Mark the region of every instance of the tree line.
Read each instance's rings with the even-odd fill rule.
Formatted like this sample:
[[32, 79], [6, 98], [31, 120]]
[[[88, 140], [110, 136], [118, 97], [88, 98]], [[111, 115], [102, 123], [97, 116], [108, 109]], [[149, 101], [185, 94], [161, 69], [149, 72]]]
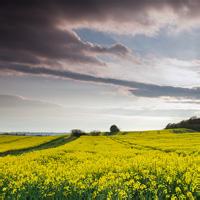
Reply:
[[186, 120], [183, 120], [178, 123], [169, 123], [165, 128], [165, 129], [169, 129], [182, 128], [192, 129], [193, 130], [200, 131], [200, 118], [199, 118], [195, 116], [192, 117]]
[[113, 135], [118, 133], [119, 131], [120, 133], [120, 129], [116, 126], [118, 125], [112, 125], [110, 128], [110, 132], [103, 132], [96, 130], [89, 132], [91, 133], [86, 133], [83, 131], [79, 129], [73, 129], [71, 132], [71, 136], [79, 137], [85, 135], [97, 136], [102, 135]]

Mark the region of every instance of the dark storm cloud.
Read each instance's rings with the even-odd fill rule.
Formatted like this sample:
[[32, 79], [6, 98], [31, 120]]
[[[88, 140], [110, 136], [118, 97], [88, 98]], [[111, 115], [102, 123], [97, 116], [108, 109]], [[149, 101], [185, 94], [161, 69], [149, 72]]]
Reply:
[[[89, 28], [93, 27], [94, 23], [101, 23], [101, 28], [105, 28], [105, 26], [109, 25], [108, 29], [112, 29], [115, 25], [119, 32], [125, 23], [131, 22], [135, 25], [147, 27], [151, 28], [157, 25], [157, 20], [163, 24], [162, 20], [169, 16], [168, 10], [174, 15], [183, 20], [193, 19], [199, 15], [199, 9], [200, 2], [197, 0], [142, 0], [123, 0], [123, 2], [119, 0], [47, 0], [40, 1], [38, 0], [20, 1], [8, 0], [1, 4], [1, 14], [3, 22], [11, 23], [15, 22], [16, 26], [36, 26], [45, 27], [54, 25], [64, 21], [68, 25], [75, 26], [77, 23], [79, 27], [89, 23]], [[162, 18], [156, 18], [157, 15], [153, 16], [152, 11], [157, 14], [161, 14]], [[106, 24], [107, 20], [111, 23]], [[117, 22], [118, 26], [114, 23]], [[174, 18], [174, 24], [176, 19]]]
[[[65, 12], [71, 12], [72, 2], [62, 1], [21, 1], [8, 1], [10, 0], [0, 3], [0, 61], [7, 62], [33, 64], [46, 64], [48, 65], [57, 63], [61, 61], [64, 61], [68, 63], [83, 64], [88, 64], [105, 65], [101, 61], [96, 58], [96, 54], [108, 54], [125, 56], [129, 51], [124, 45], [119, 44], [109, 47], [98, 46], [87, 42], [83, 42], [71, 29], [62, 29], [58, 27], [61, 20], [66, 20], [69, 24], [71, 23], [70, 19], [65, 16]], [[78, 10], [76, 12], [78, 15]]]
[[104, 64], [93, 54], [105, 53], [123, 56], [129, 52], [127, 48], [119, 44], [111, 47], [103, 47], [94, 45], [81, 41], [78, 37], [72, 30], [77, 27], [81, 27], [98, 28], [104, 30], [121, 32], [125, 31], [129, 33], [140, 32], [152, 33], [159, 29], [160, 26], [164, 24], [167, 18], [167, 11], [173, 12], [177, 17], [183, 19], [182, 24], [188, 24], [183, 22], [198, 17], [198, 11], [199, 1], [181, 0], [174, 1], [170, 0], [122, 0], [88, 0], [41, 0], [43, 1], [36, 0], [22, 1], [7, 0], [1, 1], [0, 6], [0, 60], [10, 62], [37, 64], [44, 64], [55, 63], [62, 60], [72, 63], [90, 63], [99, 65]]
[[60, 70], [54, 66], [64, 67], [59, 63], [72, 64], [80, 64], [105, 65], [102, 61], [96, 58], [98, 54], [109, 54], [124, 57], [130, 53], [129, 49], [119, 43], [109, 47], [101, 46], [82, 41], [73, 30], [81, 27], [96, 28], [102, 30], [133, 34], [141, 33], [144, 34], [154, 34], [163, 26], [170, 23], [174, 26], [187, 27], [198, 25], [200, 1], [194, 0], [122, 0], [56, 0], [35, 0], [23, 1], [24, 0], [15, 1], [7, 0], [0, 3], [0, 71], [5, 71], [20, 72], [28, 74], [44, 75], [48, 75], [84, 81], [89, 81], [128, 87], [133, 94], [138, 96], [153, 97], [167, 96], [180, 97], [187, 97], [200, 98], [199, 89], [192, 89], [176, 87], [161, 86], [108, 78], [103, 78], [71, 72], [72, 71]]
[[111, 47], [103, 47], [95, 45], [85, 42], [81, 41], [76, 34], [70, 31], [64, 30], [60, 30], [53, 27], [41, 27], [29, 28], [25, 27], [20, 30], [21, 34], [16, 34], [15, 30], [2, 30], [0, 40], [0, 57], [1, 61], [14, 62], [36, 64], [44, 63], [47, 64], [51, 62], [61, 61], [63, 60], [72, 63], [85, 63], [96, 64], [101, 65], [102, 63], [95, 57], [90, 54], [111, 54], [116, 55], [120, 54], [125, 56], [128, 52], [128, 49], [122, 45], [118, 44]]
[[64, 78], [69, 78], [75, 80], [91, 82], [98, 83], [108, 84], [120, 86], [127, 87], [132, 94], [136, 96], [145, 97], [149, 97], [153, 98], [158, 97], [175, 97], [199, 99], [200, 97], [200, 88], [183, 88], [181, 87], [163, 86], [153, 84], [149, 84], [132, 81], [121, 80], [119, 79], [109, 78], [95, 77], [95, 76], [78, 73], [65, 70], [66, 71], [60, 70], [55, 70], [47, 68], [41, 67], [33, 67], [18, 65], [2, 66], [4, 65], [0, 66], [3, 70], [6, 70], [28, 74], [37, 75], [47, 75]]

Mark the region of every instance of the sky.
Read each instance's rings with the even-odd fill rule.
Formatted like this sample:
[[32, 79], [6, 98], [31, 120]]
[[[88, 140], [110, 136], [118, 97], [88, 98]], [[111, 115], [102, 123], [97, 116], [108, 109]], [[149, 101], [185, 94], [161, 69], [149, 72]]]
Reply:
[[175, 122], [194, 116], [200, 116], [200, 16], [199, 10], [200, 0], [122, 0], [72, 0], [34, 0], [24, 1], [5, 0], [0, 3], [0, 131], [44, 131], [65, 132], [75, 128], [87, 131], [97, 130], [108, 131], [111, 125], [115, 124], [122, 130], [138, 130], [163, 129], [168, 123]]

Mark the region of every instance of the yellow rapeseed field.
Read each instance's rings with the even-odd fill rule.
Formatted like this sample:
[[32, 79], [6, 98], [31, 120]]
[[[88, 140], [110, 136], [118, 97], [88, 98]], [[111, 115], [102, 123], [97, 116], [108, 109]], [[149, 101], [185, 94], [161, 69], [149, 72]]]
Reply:
[[150, 199], [158, 199], [162, 200], [167, 199], [200, 199], [199, 191], [200, 175], [200, 133], [175, 133], [168, 131], [153, 131], [121, 134], [113, 136], [82, 136], [70, 142], [55, 148], [50, 148], [43, 150], [37, 150], [19, 155], [9, 155], [4, 157], [0, 157], [0, 199], [15, 199], [19, 200], [32, 199], [74, 199], [136, 199], [141, 200]]
[[4, 152], [6, 151], [13, 150], [22, 149], [39, 145], [50, 141], [54, 139], [60, 137], [58, 136], [18, 136], [12, 135], [14, 136], [8, 135], [0, 135], [0, 152]]

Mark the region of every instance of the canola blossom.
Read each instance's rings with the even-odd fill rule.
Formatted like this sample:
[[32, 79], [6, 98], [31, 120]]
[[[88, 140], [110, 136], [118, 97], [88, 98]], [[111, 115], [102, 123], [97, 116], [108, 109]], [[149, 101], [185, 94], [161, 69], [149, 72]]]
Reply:
[[155, 132], [133, 133], [110, 136], [82, 136], [73, 141], [55, 148], [35, 151], [15, 156], [11, 155], [0, 158], [0, 199], [17, 199], [21, 200], [30, 199], [99, 199], [161, 199], [191, 199], [200, 199], [199, 187], [200, 179], [200, 133], [192, 133], [176, 134], [169, 131], [153, 131]]
[[13, 150], [22, 149], [37, 146], [55, 139], [61, 137], [59, 136], [18, 136], [12, 135], [14, 136], [8, 135], [0, 135], [0, 153], [3, 152]]

